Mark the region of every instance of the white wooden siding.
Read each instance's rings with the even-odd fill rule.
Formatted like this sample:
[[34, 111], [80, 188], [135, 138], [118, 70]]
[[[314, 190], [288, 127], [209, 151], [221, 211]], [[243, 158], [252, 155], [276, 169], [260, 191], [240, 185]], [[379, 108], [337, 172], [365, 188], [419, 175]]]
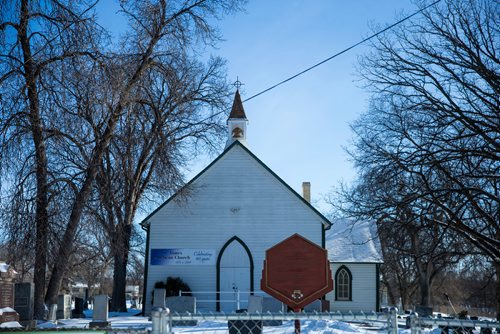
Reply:
[[[171, 201], [150, 218], [150, 248], [190, 248], [215, 249], [217, 255], [226, 242], [234, 236], [238, 237], [249, 247], [254, 263], [254, 290], [259, 291], [263, 263], [265, 256], [265, 250], [293, 234], [298, 233], [321, 246], [321, 218], [298, 198], [259, 163], [237, 144], [192, 184], [190, 196], [186, 201]], [[151, 308], [151, 295], [155, 282], [166, 280], [167, 276], [181, 277], [195, 291], [216, 291], [216, 266], [167, 266], [149, 265], [146, 301], [146, 312], [149, 313]]]
[[376, 282], [378, 278], [376, 276], [376, 264], [366, 263], [330, 263], [330, 266], [335, 285], [335, 275], [340, 266], [346, 266], [352, 274], [352, 301], [335, 301], [335, 295], [334, 291], [330, 292], [326, 297], [330, 302], [330, 311], [376, 311]]

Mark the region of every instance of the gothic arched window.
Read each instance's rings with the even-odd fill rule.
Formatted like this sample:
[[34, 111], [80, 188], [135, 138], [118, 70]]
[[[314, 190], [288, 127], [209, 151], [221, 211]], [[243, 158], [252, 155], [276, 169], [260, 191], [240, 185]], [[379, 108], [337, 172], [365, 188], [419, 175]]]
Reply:
[[335, 300], [342, 301], [352, 301], [352, 275], [349, 269], [345, 266], [341, 266], [336, 272], [335, 277], [335, 283], [336, 287], [335, 292]]

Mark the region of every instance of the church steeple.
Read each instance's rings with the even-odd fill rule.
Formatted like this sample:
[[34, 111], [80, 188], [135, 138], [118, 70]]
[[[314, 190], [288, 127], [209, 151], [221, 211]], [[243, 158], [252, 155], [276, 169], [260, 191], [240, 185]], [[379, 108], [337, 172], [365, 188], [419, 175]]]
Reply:
[[227, 147], [237, 140], [246, 146], [246, 133], [248, 121], [243, 106], [239, 92], [239, 89], [237, 89], [235, 95], [231, 111], [227, 121], [228, 133], [228, 139], [226, 144], [226, 148]]

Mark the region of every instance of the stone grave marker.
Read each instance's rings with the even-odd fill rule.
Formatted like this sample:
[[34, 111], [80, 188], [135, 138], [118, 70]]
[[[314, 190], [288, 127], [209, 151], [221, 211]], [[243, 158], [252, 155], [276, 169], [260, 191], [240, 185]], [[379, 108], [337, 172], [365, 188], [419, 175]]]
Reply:
[[166, 289], [156, 288], [154, 289], [153, 300], [153, 308], [158, 307], [165, 308]]
[[109, 326], [108, 313], [109, 299], [107, 295], [98, 295], [94, 297], [93, 308], [93, 321], [89, 323], [90, 328], [105, 328]]
[[321, 312], [321, 302], [320, 300], [316, 300], [312, 302], [304, 307], [304, 311], [307, 312]]
[[33, 283], [27, 282], [22, 283], [16, 283], [15, 288], [14, 309], [19, 313], [19, 317], [20, 321], [29, 321], [33, 320], [34, 310], [34, 287]]
[[[248, 313], [276, 313], [283, 312], [283, 303], [276, 299], [272, 297], [264, 297], [260, 296], [250, 295], [248, 301]], [[264, 326], [282, 326], [282, 320], [264, 320], [263, 323]]]
[[72, 303], [71, 295], [64, 294], [64, 295], [58, 295], [57, 311], [56, 315], [57, 319], [67, 319], [71, 318], [71, 301]]
[[[187, 312], [190, 313], [196, 313], [196, 297], [188, 296], [173, 296], [167, 297], [165, 303], [167, 308], [169, 308], [170, 312], [175, 314], [176, 313], [182, 314]], [[197, 326], [197, 320], [181, 320], [179, 321], [172, 321], [172, 326]]]
[[57, 304], [51, 304], [49, 308], [48, 317], [49, 321], [55, 322], [56, 320], [57, 322]]
[[0, 317], [0, 323], [8, 322], [13, 321], [19, 321], [19, 315], [14, 309], [14, 286], [13, 279], [17, 276], [17, 272], [9, 265], [2, 261], [0, 264], [0, 308], [1, 312]]
[[83, 312], [84, 310], [84, 304], [85, 302], [83, 298], [75, 297], [75, 308], [72, 312], [72, 318], [85, 318], [85, 316]]

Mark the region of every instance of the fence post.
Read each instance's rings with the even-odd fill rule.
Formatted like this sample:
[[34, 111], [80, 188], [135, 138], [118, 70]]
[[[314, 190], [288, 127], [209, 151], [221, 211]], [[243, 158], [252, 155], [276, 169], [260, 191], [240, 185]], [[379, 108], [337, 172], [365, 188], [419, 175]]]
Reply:
[[419, 325], [418, 318], [418, 313], [416, 312], [411, 312], [410, 317], [410, 322], [411, 334], [420, 334], [421, 332], [420, 323]]
[[172, 320], [172, 314], [168, 308], [167, 307], [168, 315], [167, 313], [168, 321], [168, 327], [167, 334], [171, 334], [173, 333]]
[[161, 317], [163, 309], [160, 307], [156, 307], [152, 310], [151, 314], [152, 322], [152, 334], [161, 334], [162, 328], [161, 330], [162, 324]]
[[162, 310], [161, 315], [161, 324], [162, 322], [161, 329], [161, 334], [171, 334], [171, 328], [172, 330], [171, 322], [172, 324], [171, 316], [169, 308], [166, 308]]
[[391, 307], [389, 311], [387, 322], [388, 332], [388, 334], [397, 334], [398, 332], [397, 315], [398, 309], [395, 307]]

